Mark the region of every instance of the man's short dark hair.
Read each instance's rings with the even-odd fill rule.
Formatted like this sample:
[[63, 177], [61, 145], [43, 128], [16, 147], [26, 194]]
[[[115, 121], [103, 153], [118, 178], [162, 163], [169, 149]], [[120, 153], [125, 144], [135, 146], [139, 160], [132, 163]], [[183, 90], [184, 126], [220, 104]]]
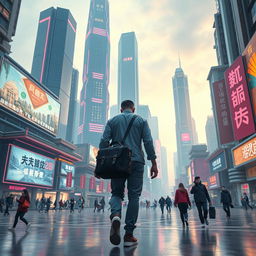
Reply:
[[134, 107], [134, 102], [130, 100], [126, 100], [121, 103], [121, 107], [123, 110], [128, 109], [133, 109]]
[[196, 176], [195, 179], [196, 180], [200, 179], [200, 176]]

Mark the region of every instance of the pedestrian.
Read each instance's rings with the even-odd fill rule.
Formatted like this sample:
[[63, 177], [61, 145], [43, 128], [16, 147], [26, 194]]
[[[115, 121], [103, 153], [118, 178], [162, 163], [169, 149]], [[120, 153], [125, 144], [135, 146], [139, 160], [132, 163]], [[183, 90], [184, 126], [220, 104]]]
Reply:
[[51, 199], [51, 197], [49, 197], [46, 201], [46, 208], [45, 212], [48, 213], [51, 205], [52, 204]]
[[3, 213], [3, 209], [4, 203], [5, 199], [4, 201], [4, 197], [3, 195], [0, 199], [0, 213]]
[[95, 199], [94, 204], [94, 214], [95, 212], [98, 208], [99, 206], [98, 201], [99, 200]]
[[13, 201], [13, 199], [12, 195], [8, 195], [5, 200], [5, 209], [4, 216], [9, 216], [10, 214], [9, 215], [9, 210], [12, 205]]
[[62, 198], [59, 202], [59, 210], [61, 211], [64, 206], [64, 204]]
[[45, 202], [46, 204], [45, 199], [43, 195], [40, 201], [39, 213], [44, 211], [45, 207]]
[[101, 208], [104, 213], [105, 204], [105, 200], [104, 197], [103, 197], [100, 202]]
[[248, 198], [247, 193], [244, 192], [243, 197], [245, 203], [246, 211], [247, 209], [247, 205], [250, 209], [251, 208], [252, 211], [253, 209], [254, 208], [250, 205], [249, 200], [249, 196]]
[[55, 199], [54, 203], [53, 206], [54, 204], [53, 210], [57, 211], [57, 200]]
[[171, 212], [172, 202], [171, 198], [168, 196], [167, 195], [166, 202], [166, 208], [167, 212], [171, 213], [169, 212]]
[[230, 192], [223, 186], [222, 185], [221, 198], [221, 202], [223, 205], [223, 209], [226, 213], [227, 218], [230, 219], [231, 215], [230, 211], [230, 207], [232, 207], [232, 200]]
[[78, 207], [78, 211], [80, 214], [83, 208], [83, 202], [82, 197], [80, 197], [77, 202]]
[[188, 221], [188, 211], [187, 213], [188, 207], [191, 207], [191, 203], [189, 198], [188, 193], [183, 184], [184, 183], [180, 183], [178, 189], [176, 190], [175, 197], [174, 206], [179, 208], [180, 213], [180, 217], [183, 224], [183, 227], [185, 227], [185, 223], [187, 227], [189, 226]]
[[71, 198], [70, 201], [70, 213], [74, 213], [74, 208], [75, 202], [74, 198]]
[[99, 147], [101, 149], [109, 147], [111, 142], [120, 142], [123, 140], [125, 132], [131, 121], [133, 121], [130, 131], [125, 140], [124, 145], [128, 147], [132, 152], [132, 163], [131, 165], [132, 171], [128, 178], [112, 179], [111, 181], [112, 195], [110, 203], [111, 205], [111, 214], [110, 218], [112, 223], [110, 233], [110, 240], [112, 244], [117, 245], [121, 242], [120, 232], [122, 205], [124, 197], [125, 184], [127, 180], [128, 198], [128, 204], [126, 214], [125, 224], [124, 246], [127, 247], [136, 245], [138, 242], [133, 234], [138, 217], [140, 197], [141, 195], [143, 184], [143, 177], [145, 161], [141, 143], [143, 141], [148, 160], [151, 160], [152, 164], [151, 171], [151, 178], [155, 178], [157, 176], [158, 172], [156, 161], [156, 156], [150, 129], [146, 120], [139, 116], [134, 114], [135, 110], [134, 103], [129, 100], [124, 100], [121, 105], [121, 113], [108, 121], [105, 128]]
[[36, 207], [36, 209], [38, 209], [39, 203], [39, 199], [36, 199], [35, 205]]
[[192, 188], [190, 193], [194, 195], [194, 199], [199, 215], [200, 220], [203, 228], [205, 227], [205, 223], [207, 225], [209, 225], [208, 218], [207, 220], [208, 214], [208, 209], [207, 200], [209, 204], [211, 207], [211, 200], [207, 189], [205, 185], [204, 184], [203, 185], [199, 176], [196, 176], [194, 180], [194, 184]]
[[24, 189], [20, 198], [18, 199], [17, 200], [18, 204], [18, 208], [16, 213], [15, 218], [13, 225], [13, 227], [8, 230], [13, 231], [14, 231], [18, 222], [19, 217], [20, 219], [20, 220], [26, 224], [26, 231], [29, 231], [29, 229], [31, 225], [24, 217], [25, 214], [27, 213], [30, 206], [30, 197], [28, 192], [27, 189]]
[[161, 197], [159, 200], [159, 204], [161, 209], [162, 214], [164, 214], [164, 207], [166, 202], [164, 198], [165, 197]]

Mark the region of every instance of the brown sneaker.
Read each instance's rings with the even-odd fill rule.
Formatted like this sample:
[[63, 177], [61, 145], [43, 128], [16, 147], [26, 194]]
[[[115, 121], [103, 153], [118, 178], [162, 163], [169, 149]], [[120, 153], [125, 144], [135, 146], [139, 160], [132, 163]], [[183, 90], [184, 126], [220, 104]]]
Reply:
[[124, 237], [124, 247], [129, 247], [134, 246], [138, 244], [138, 240], [131, 234], [126, 234]]
[[110, 242], [114, 245], [119, 245], [121, 241], [120, 232], [121, 220], [119, 216], [116, 216], [112, 218], [112, 223], [110, 233]]

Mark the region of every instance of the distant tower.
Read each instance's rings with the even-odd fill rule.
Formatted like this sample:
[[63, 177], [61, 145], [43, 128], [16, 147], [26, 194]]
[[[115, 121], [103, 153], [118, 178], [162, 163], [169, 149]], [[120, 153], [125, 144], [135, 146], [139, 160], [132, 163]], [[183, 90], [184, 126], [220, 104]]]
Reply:
[[77, 98], [78, 91], [79, 71], [75, 69], [74, 68], [72, 74], [71, 91], [69, 109], [68, 119], [67, 136], [67, 141], [71, 142], [75, 144], [77, 141], [77, 136], [79, 109], [78, 107], [79, 105]]
[[[177, 155], [178, 161], [177, 165], [178, 171], [177, 175], [179, 175], [178, 179], [181, 180], [186, 183], [185, 176], [186, 178], [186, 167], [189, 163], [189, 153], [195, 137], [193, 133], [193, 128], [191, 114], [190, 101], [187, 77], [180, 66], [180, 67], [176, 69], [174, 77], [172, 78], [174, 99], [175, 106], [176, 124]], [[180, 60], [179, 58], [179, 66], [180, 64]]]
[[80, 97], [80, 125], [78, 129], [79, 139], [80, 143], [87, 143], [98, 147], [108, 115], [109, 103], [109, 94], [108, 90], [109, 78], [110, 50], [109, 19], [109, 5], [108, 0], [91, 0], [86, 37], [84, 57], [83, 78], [83, 86]]
[[121, 102], [127, 99], [132, 100], [135, 104], [135, 108], [137, 108], [139, 104], [139, 98], [138, 75], [138, 48], [136, 36], [134, 32], [131, 32], [122, 34], [119, 42], [118, 63], [118, 108], [120, 108]]
[[66, 134], [68, 119], [69, 106], [71, 90], [71, 83], [73, 67], [73, 61], [75, 41], [76, 31], [76, 22], [69, 10], [61, 8], [56, 9], [52, 7], [41, 12], [40, 17], [34, 54], [32, 68], [32, 75], [51, 90], [55, 94], [59, 97], [61, 105], [60, 122], [58, 136], [66, 140]]

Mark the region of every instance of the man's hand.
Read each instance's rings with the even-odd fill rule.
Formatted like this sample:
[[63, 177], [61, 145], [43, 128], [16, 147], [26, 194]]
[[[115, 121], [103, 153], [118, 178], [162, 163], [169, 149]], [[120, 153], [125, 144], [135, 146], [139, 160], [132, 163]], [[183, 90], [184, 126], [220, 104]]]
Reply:
[[158, 169], [156, 164], [153, 164], [150, 171], [151, 177], [151, 179], [153, 179], [157, 177], [158, 173]]

